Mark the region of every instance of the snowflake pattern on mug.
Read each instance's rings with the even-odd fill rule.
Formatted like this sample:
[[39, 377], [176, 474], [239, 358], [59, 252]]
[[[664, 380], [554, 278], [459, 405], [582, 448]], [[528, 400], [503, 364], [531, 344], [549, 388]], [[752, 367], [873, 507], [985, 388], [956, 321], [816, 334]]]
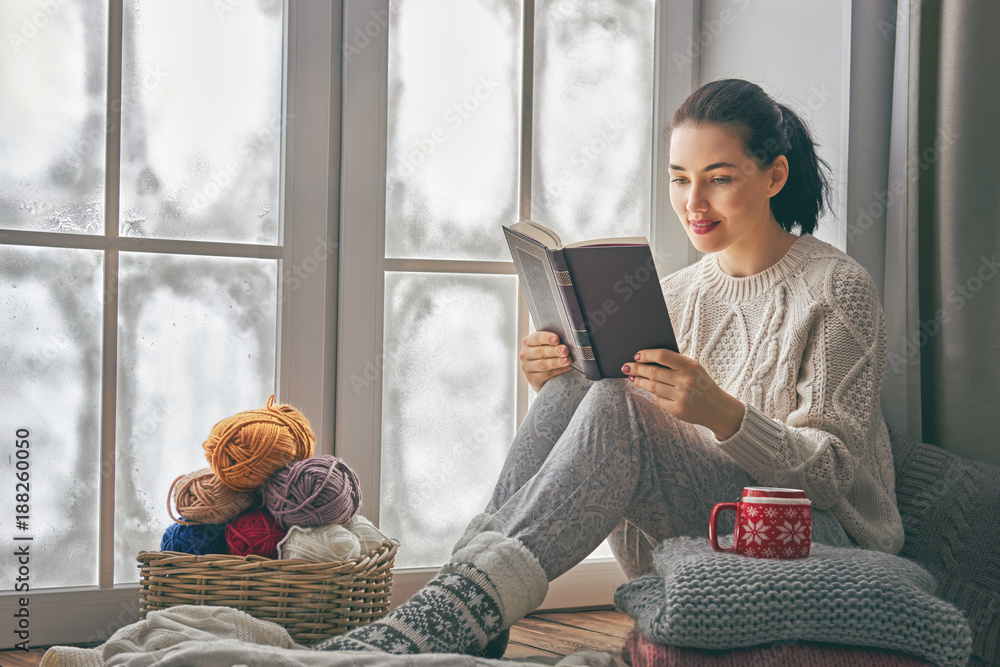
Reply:
[[807, 527], [799, 520], [793, 525], [790, 521], [786, 520], [780, 525], [776, 526], [778, 533], [778, 537], [784, 544], [788, 544], [793, 538], [796, 544], [800, 544], [809, 537], [806, 533]]
[[753, 520], [747, 522], [743, 527], [743, 538], [748, 544], [752, 542], [760, 545], [765, 540], [769, 539], [766, 533], [768, 526], [765, 525], [764, 519], [761, 519], [755, 523]]
[[737, 544], [737, 551], [748, 556], [762, 558], [800, 558], [809, 556], [811, 531], [811, 510], [809, 506], [776, 504], [758, 504], [746, 502], [740, 504]]

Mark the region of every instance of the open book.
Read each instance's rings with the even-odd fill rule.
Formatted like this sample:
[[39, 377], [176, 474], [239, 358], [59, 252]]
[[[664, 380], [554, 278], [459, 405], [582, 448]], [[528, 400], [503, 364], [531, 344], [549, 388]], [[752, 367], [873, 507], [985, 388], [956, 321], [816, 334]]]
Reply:
[[555, 332], [569, 349], [572, 365], [592, 380], [625, 377], [620, 369], [641, 349], [667, 348], [677, 352], [677, 346], [648, 242], [642, 237], [602, 239], [564, 245], [554, 231], [534, 221], [522, 221], [503, 228], [520, 280], [533, 322], [538, 329]]

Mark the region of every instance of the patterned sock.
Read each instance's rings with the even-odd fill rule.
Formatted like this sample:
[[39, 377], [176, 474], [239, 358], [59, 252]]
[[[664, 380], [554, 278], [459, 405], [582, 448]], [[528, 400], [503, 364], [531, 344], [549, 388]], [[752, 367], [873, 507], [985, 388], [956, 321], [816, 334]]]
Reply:
[[501, 629], [502, 615], [497, 591], [486, 575], [470, 564], [458, 563], [447, 565], [422, 589], [409, 600], [381, 620], [355, 630], [341, 637], [335, 637], [316, 646], [320, 650], [372, 650], [398, 654], [431, 653], [455, 653], [478, 654]]
[[540, 604], [547, 590], [547, 579], [537, 559], [517, 540], [494, 533], [483, 533], [475, 537], [423, 588], [405, 603], [380, 620], [315, 645], [315, 650], [347, 650], [378, 651], [397, 654], [434, 653], [456, 653], [481, 656], [489, 643], [492, 652], [500, 648], [498, 639], [510, 625]]

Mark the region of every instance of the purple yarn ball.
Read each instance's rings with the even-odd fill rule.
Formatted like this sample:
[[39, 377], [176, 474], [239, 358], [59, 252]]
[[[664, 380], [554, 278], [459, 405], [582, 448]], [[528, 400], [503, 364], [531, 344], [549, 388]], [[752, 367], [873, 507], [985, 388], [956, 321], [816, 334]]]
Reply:
[[356, 513], [361, 503], [360, 483], [355, 473], [340, 458], [326, 455], [301, 460], [290, 464], [273, 475], [264, 488], [264, 504], [282, 530], [287, 530], [294, 525], [305, 527], [345, 523]]

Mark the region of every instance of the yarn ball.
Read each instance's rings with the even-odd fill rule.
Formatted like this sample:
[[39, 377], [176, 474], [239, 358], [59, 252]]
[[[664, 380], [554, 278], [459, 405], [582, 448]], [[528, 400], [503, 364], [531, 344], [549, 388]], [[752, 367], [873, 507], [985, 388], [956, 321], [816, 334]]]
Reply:
[[361, 547], [361, 553], [365, 554], [369, 554], [379, 549], [385, 541], [390, 541], [388, 537], [380, 531], [366, 518], [360, 515], [356, 515], [343, 525], [358, 537]]
[[[258, 492], [237, 492], [223, 484], [209, 467], [175, 478], [168, 492], [168, 512], [176, 523], [223, 524], [252, 508], [261, 506], [261, 499]], [[179, 514], [183, 516], [183, 520], [177, 519], [171, 509], [170, 500], [171, 496]]]
[[361, 502], [360, 483], [356, 474], [339, 458], [327, 455], [296, 461], [280, 470], [269, 480], [264, 488], [264, 503], [279, 525], [286, 530], [294, 525], [306, 527], [330, 524], [344, 524], [356, 513]]
[[222, 483], [236, 491], [252, 491], [261, 487], [274, 473], [294, 461], [311, 457], [316, 437], [303, 413], [288, 405], [274, 405], [275, 395], [271, 394], [264, 409], [245, 411], [220, 421], [213, 427], [203, 446], [209, 464]]
[[279, 548], [280, 557], [286, 559], [303, 559], [322, 562], [341, 561], [357, 557], [362, 553], [358, 537], [342, 525], [329, 524], [322, 526], [308, 527], [292, 526]]
[[196, 555], [215, 554], [227, 554], [226, 526], [217, 524], [203, 524], [185, 525], [178, 523], [173, 523], [167, 528], [161, 540], [160, 551], [171, 551], [182, 552]]
[[241, 556], [256, 555], [273, 559], [278, 557], [277, 549], [278, 543], [285, 537], [286, 532], [279, 527], [269, 513], [263, 509], [258, 509], [239, 517], [228, 524], [225, 533], [225, 540], [228, 546], [228, 553]]

